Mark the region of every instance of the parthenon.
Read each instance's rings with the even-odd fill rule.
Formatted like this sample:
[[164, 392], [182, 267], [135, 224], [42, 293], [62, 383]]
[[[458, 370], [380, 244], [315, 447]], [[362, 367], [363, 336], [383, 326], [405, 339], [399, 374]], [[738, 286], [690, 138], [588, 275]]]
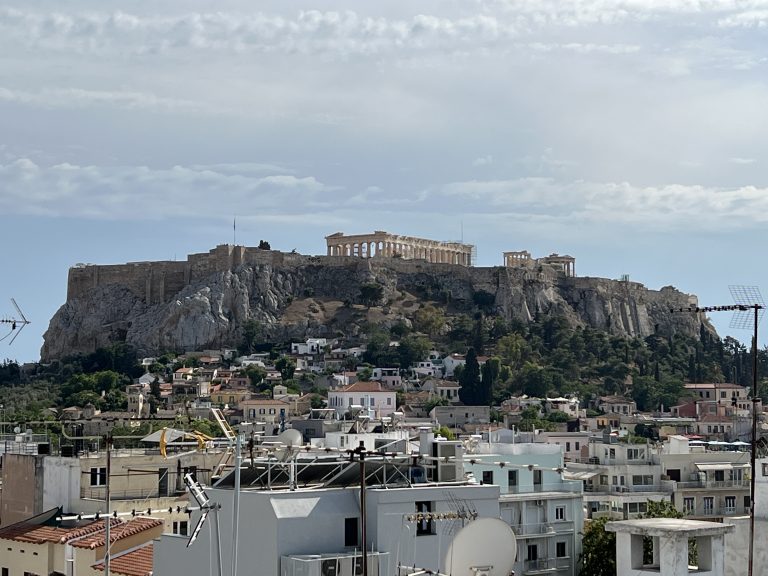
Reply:
[[405, 259], [422, 259], [434, 263], [445, 263], [471, 266], [473, 246], [458, 242], [443, 242], [407, 236], [396, 235], [383, 231], [376, 231], [372, 234], [352, 235], [345, 235], [341, 232], [337, 232], [326, 237], [328, 256], [353, 256], [365, 258], [382, 257], [397, 257]]

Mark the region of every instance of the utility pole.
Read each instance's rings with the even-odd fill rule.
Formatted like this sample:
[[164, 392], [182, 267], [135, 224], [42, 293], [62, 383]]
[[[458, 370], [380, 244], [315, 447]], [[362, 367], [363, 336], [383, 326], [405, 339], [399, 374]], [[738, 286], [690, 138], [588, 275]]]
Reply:
[[104, 576], [110, 576], [110, 543], [111, 536], [110, 532], [111, 526], [110, 484], [111, 460], [111, 435], [108, 434], [106, 440], [106, 481], [105, 488], [106, 510], [105, 537], [105, 554], [104, 561], [105, 569]]
[[359, 462], [360, 484], [360, 504], [361, 526], [362, 554], [362, 559], [363, 563], [362, 570], [362, 576], [368, 576], [367, 555], [366, 504], [366, 480], [365, 457], [368, 453], [365, 447], [364, 441], [360, 439], [359, 446], [352, 451], [352, 454], [356, 454]]
[[760, 319], [765, 308], [765, 304], [758, 288], [754, 286], [740, 286], [730, 285], [729, 289], [736, 304], [732, 305], [703, 307], [694, 306], [672, 309], [671, 313], [682, 312], [704, 313], [708, 312], [735, 311], [730, 323], [731, 328], [746, 328], [753, 327], [752, 344], [752, 406], [750, 472], [750, 503], [749, 507], [750, 525], [748, 567], [748, 576], [753, 576], [755, 525], [755, 507], [756, 463], [758, 424], [758, 414], [757, 407], [760, 400], [758, 396], [758, 362], [757, 358], [758, 348], [758, 327]]

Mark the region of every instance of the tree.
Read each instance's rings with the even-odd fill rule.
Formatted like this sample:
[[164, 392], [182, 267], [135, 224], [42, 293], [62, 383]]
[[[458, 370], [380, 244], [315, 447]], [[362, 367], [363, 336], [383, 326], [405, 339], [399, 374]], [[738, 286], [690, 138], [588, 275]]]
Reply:
[[480, 390], [480, 367], [477, 359], [477, 355], [474, 348], [469, 348], [466, 355], [466, 361], [464, 367], [459, 376], [459, 382], [461, 386], [459, 393], [461, 401], [468, 405], [480, 405], [482, 400]]
[[269, 242], [264, 240], [260, 240], [258, 245], [257, 248], [261, 250], [271, 250], [271, 246]]
[[616, 542], [615, 533], [606, 531], [605, 524], [610, 520], [607, 516], [585, 522], [582, 543], [582, 551], [580, 561], [581, 566], [580, 573], [592, 576], [616, 576]]
[[405, 370], [417, 362], [425, 359], [431, 348], [432, 344], [426, 337], [412, 334], [406, 336], [401, 340], [397, 349], [400, 362], [400, 367]]
[[360, 302], [368, 308], [378, 305], [383, 296], [383, 285], [376, 283], [365, 283], [360, 286]]
[[296, 364], [294, 360], [286, 356], [282, 356], [275, 361], [275, 368], [280, 372], [282, 381], [284, 382], [288, 380], [292, 379], [294, 373], [296, 368]]
[[483, 365], [481, 371], [482, 378], [480, 387], [483, 405], [490, 405], [492, 402], [494, 388], [498, 381], [501, 370], [501, 363], [499, 358], [494, 357], [487, 360]]
[[251, 319], [246, 321], [243, 325], [243, 333], [242, 342], [239, 351], [250, 354], [254, 352], [256, 345], [260, 343], [263, 331], [261, 325], [255, 320]]
[[430, 304], [428, 304], [414, 312], [413, 323], [415, 329], [428, 335], [434, 337], [441, 334], [446, 323], [444, 314], [442, 310]]

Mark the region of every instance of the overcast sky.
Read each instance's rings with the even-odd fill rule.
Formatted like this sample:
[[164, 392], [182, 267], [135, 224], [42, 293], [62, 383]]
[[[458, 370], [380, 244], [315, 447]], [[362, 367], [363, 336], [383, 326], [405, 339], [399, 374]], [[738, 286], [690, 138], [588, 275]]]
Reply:
[[[768, 293], [765, 253], [768, 212], [768, 0], [497, 0], [352, 2], [218, 1], [214, 12], [210, 2], [131, 2], [120, 12], [99, 1], [5, 1], [0, 9], [0, 243], [0, 318], [14, 314], [9, 299], [14, 296], [32, 323], [10, 348], [0, 342], [0, 359], [37, 360], [49, 319], [66, 298], [67, 269], [77, 262], [109, 263], [180, 258], [233, 241], [233, 217], [237, 217], [237, 244], [255, 245], [264, 238], [276, 249], [324, 255], [326, 234], [381, 230], [442, 240], [462, 240], [477, 245], [478, 265], [501, 265], [503, 251], [528, 249], [535, 257], [555, 253], [574, 255], [578, 275], [617, 278], [623, 273], [655, 290], [669, 284], [699, 296], [701, 304], [730, 304], [729, 284], [757, 285]], [[720, 333], [748, 341], [749, 333], [728, 329], [730, 313], [712, 315]]]

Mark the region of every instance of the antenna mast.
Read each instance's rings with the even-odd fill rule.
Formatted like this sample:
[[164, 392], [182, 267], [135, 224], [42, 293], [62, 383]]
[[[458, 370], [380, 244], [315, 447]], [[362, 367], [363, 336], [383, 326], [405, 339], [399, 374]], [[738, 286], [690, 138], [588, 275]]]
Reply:
[[[0, 318], [0, 323], [10, 324], [11, 328], [9, 332], [0, 339], [1, 342], [13, 334], [13, 338], [10, 339], [9, 345], [13, 344], [13, 343], [25, 326], [31, 323], [25, 316], [13, 297], [11, 301], [18, 315], [18, 318], [14, 317], [6, 317]], [[18, 329], [18, 332], [14, 332]]]

